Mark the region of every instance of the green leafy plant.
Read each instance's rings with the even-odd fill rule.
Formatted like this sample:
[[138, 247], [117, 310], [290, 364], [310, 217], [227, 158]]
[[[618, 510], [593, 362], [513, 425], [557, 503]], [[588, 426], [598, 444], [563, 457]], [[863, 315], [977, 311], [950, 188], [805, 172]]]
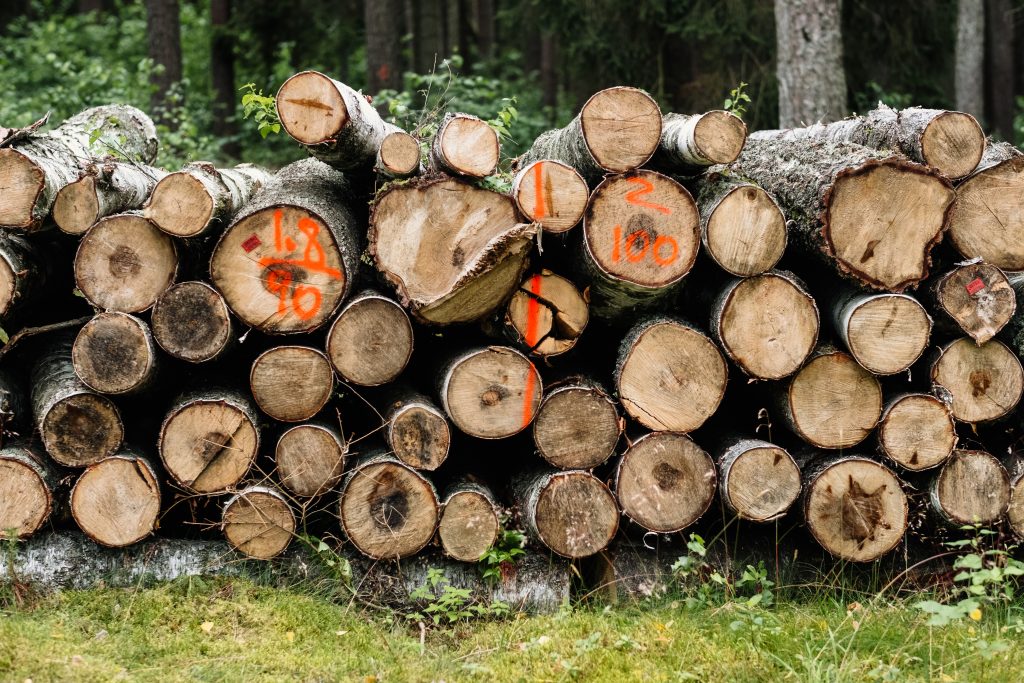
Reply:
[[478, 567], [485, 582], [496, 585], [512, 569], [518, 557], [524, 555], [525, 536], [521, 530], [507, 530], [503, 529], [494, 545], [486, 551], [479, 561]]
[[270, 135], [280, 133], [282, 126], [276, 109], [274, 96], [264, 95], [262, 88], [257, 90], [254, 83], [249, 82], [238, 90], [245, 92], [240, 99], [243, 110], [243, 118], [247, 120], [252, 117], [262, 138], [266, 138]]
[[453, 587], [443, 570], [429, 567], [425, 583], [411, 592], [408, 597], [420, 605], [420, 609], [405, 615], [406, 619], [415, 622], [430, 622], [435, 626], [450, 626], [462, 621], [466, 621], [478, 618], [499, 618], [508, 615], [510, 610], [509, 605], [497, 599], [486, 605], [473, 599], [471, 589]]
[[723, 108], [741, 119], [747, 111], [747, 105], [751, 104], [752, 100], [745, 91], [748, 85], [746, 82], [740, 82], [738, 86], [730, 90], [730, 95], [724, 102]]

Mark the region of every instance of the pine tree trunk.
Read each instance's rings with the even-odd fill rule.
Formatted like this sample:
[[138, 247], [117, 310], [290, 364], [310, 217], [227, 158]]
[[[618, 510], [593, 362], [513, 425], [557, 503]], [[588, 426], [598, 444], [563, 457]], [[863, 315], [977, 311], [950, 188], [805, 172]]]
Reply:
[[348, 445], [336, 427], [329, 425], [325, 422], [313, 422], [290, 427], [278, 438], [274, 455], [277, 476], [283, 486], [295, 495], [307, 498], [319, 496], [333, 489], [342, 479]]
[[950, 404], [953, 416], [958, 420], [969, 423], [986, 422], [1001, 418], [1011, 413], [1020, 401], [1024, 387], [1024, 370], [1019, 359], [1001, 341], [993, 340], [979, 346], [971, 338], [963, 337], [943, 346], [935, 359], [930, 363], [930, 374], [934, 392], [943, 400]]
[[78, 179], [61, 188], [56, 194], [52, 210], [53, 219], [59, 229], [68, 234], [81, 235], [104, 217], [141, 208], [151, 194], [155, 186], [166, 174], [164, 170], [133, 162], [115, 161], [110, 158], [89, 164], [85, 167]]
[[106, 312], [98, 314], [80, 330], [72, 348], [72, 358], [76, 374], [90, 388], [100, 393], [121, 395], [139, 392], [151, 386], [157, 374], [158, 358], [153, 336], [147, 323], [139, 318], [123, 313]]
[[1011, 487], [1009, 475], [999, 460], [988, 453], [978, 450], [956, 450], [933, 479], [929, 491], [931, 505], [941, 520], [955, 528], [976, 524], [989, 525], [997, 523], [1006, 513], [1010, 501]]
[[988, 49], [986, 69], [987, 100], [986, 106], [993, 131], [1000, 138], [1011, 141], [1015, 139], [1014, 117], [1016, 112], [1014, 82], [1015, 67], [1014, 60], [1015, 26], [1017, 10], [1011, 0], [987, 0], [987, 14], [986, 18], [987, 36], [986, 45]]
[[523, 354], [509, 347], [491, 346], [471, 349], [455, 356], [439, 374], [439, 391], [443, 408], [455, 426], [471, 436], [486, 439], [498, 439], [513, 436], [528, 427], [536, 415], [543, 393], [541, 378], [536, 368]]
[[272, 181], [274, 174], [249, 164], [242, 164], [233, 168], [218, 169], [208, 162], [194, 162], [177, 172], [166, 176], [158, 182], [145, 207], [144, 215], [166, 233], [179, 237], [195, 237], [211, 232], [215, 226], [223, 229], [260, 189]]
[[653, 161], [657, 166], [676, 173], [693, 173], [717, 164], [728, 164], [736, 160], [743, 148], [747, 135], [747, 127], [740, 118], [726, 111], [714, 110], [703, 114], [689, 115], [670, 113], [665, 115], [658, 151]]
[[573, 377], [549, 387], [538, 410], [532, 432], [537, 451], [548, 463], [560, 469], [573, 469], [590, 470], [606, 462], [614, 453], [622, 432], [624, 424], [615, 401], [598, 383], [583, 377]]
[[836, 331], [844, 346], [865, 369], [877, 375], [891, 375], [905, 371], [922, 356], [929, 343], [933, 322], [925, 309], [916, 299], [904, 294], [865, 294], [855, 290], [840, 290], [830, 305], [831, 313]]
[[717, 172], [709, 171], [697, 180], [697, 203], [700, 213], [701, 239], [706, 252], [717, 265], [730, 274], [740, 277], [756, 276], [773, 268], [785, 252], [788, 240], [785, 216], [772, 196], [754, 184]]
[[585, 181], [573, 168], [557, 161], [547, 160], [538, 160], [524, 166], [518, 171], [513, 180], [511, 193], [520, 211], [529, 221], [539, 223], [545, 232], [556, 234], [565, 232], [576, 226], [582, 219], [589, 200], [590, 191]]
[[221, 357], [234, 341], [233, 321], [226, 303], [220, 293], [206, 282], [190, 281], [175, 284], [161, 294], [154, 305], [151, 315], [152, 332], [156, 342], [163, 351], [176, 358], [193, 363], [213, 361]]
[[238, 492], [225, 503], [222, 514], [221, 529], [230, 546], [247, 557], [260, 560], [269, 560], [281, 554], [287, 548], [296, 532], [296, 519], [287, 499], [276, 489], [265, 486], [249, 486]]
[[800, 470], [791, 455], [783, 448], [761, 440], [742, 437], [727, 438], [716, 454], [720, 472], [719, 489], [722, 500], [731, 511], [742, 519], [757, 522], [773, 521], [783, 516], [796, 501], [801, 491]]
[[451, 428], [444, 412], [427, 397], [403, 386], [396, 386], [391, 392], [384, 411], [385, 439], [395, 457], [408, 466], [419, 470], [432, 471], [440, 467], [448, 456], [451, 443]]
[[258, 407], [271, 418], [284, 422], [302, 422], [310, 419], [326, 405], [334, 389], [334, 373], [329, 360], [323, 352], [308, 346], [289, 345], [274, 347], [260, 354], [252, 364], [249, 380], [251, 393]]
[[182, 80], [182, 60], [179, 0], [145, 0], [147, 19], [146, 37], [149, 57], [155, 65], [149, 80], [155, 89], [151, 99], [151, 106], [160, 120], [170, 122], [168, 96], [170, 88]]
[[846, 100], [847, 90], [843, 61], [843, 46], [841, 26], [841, 0], [775, 0], [775, 13], [780, 127], [792, 127], [842, 118], [847, 112]]
[[967, 259], [980, 258], [987, 263], [1007, 271], [1024, 271], [1024, 215], [1019, 210], [1019, 204], [1016, 199], [1024, 189], [1024, 155], [1009, 143], [990, 144], [977, 170], [957, 187], [957, 199], [950, 216], [948, 236], [954, 247]]
[[897, 464], [910, 471], [923, 471], [940, 465], [948, 459], [956, 445], [957, 439], [953, 418], [949, 406], [937, 398], [928, 394], [901, 393], [888, 400], [880, 418], [877, 434], [881, 452]]
[[446, 490], [441, 507], [441, 512], [438, 528], [438, 536], [444, 552], [453, 559], [464, 562], [478, 562], [497, 540], [500, 529], [497, 503], [490, 489], [480, 484], [466, 480], [459, 480]]
[[541, 470], [519, 474], [513, 481], [514, 500], [517, 508], [519, 521], [531, 536], [556, 554], [572, 559], [587, 557], [599, 552], [609, 545], [618, 530], [619, 508], [614, 496], [605, 484], [588, 472], [574, 470], [568, 471]]
[[442, 120], [432, 141], [430, 158], [432, 166], [437, 170], [457, 176], [463, 176], [469, 178], [481, 178], [491, 175], [496, 171], [500, 154], [500, 147], [497, 133], [486, 122], [472, 115], [460, 113], [447, 113]]
[[22, 440], [5, 445], [0, 451], [0, 527], [6, 535], [12, 531], [15, 538], [23, 539], [33, 535], [42, 529], [57, 507], [62, 492], [60, 475], [42, 448], [31, 442]]
[[563, 354], [573, 349], [589, 321], [589, 302], [570, 281], [545, 269], [538, 273], [527, 276], [509, 301], [499, 324], [508, 339], [529, 354], [545, 358]]
[[998, 334], [1013, 317], [1017, 309], [1015, 293], [1006, 275], [997, 267], [981, 262], [961, 264], [950, 271], [939, 276], [929, 289], [931, 309], [938, 314], [940, 324], [955, 335], [966, 334], [980, 344], [987, 342]]
[[124, 447], [115, 454], [89, 465], [77, 480], [70, 494], [70, 509], [74, 520], [86, 535], [95, 542], [108, 547], [123, 547], [139, 542], [156, 531], [161, 503], [160, 487], [157, 468], [135, 449]]
[[366, 290], [354, 296], [347, 302], [335, 318], [327, 337], [326, 351], [332, 365], [342, 380], [360, 386], [377, 386], [387, 384], [397, 379], [408, 365], [414, 349], [414, 333], [407, 312], [393, 300], [372, 290]]
[[983, 0], [958, 0], [957, 5], [958, 9], [956, 28], [955, 59], [955, 99], [957, 109], [971, 114], [980, 120], [985, 121], [984, 103], [985, 19]]

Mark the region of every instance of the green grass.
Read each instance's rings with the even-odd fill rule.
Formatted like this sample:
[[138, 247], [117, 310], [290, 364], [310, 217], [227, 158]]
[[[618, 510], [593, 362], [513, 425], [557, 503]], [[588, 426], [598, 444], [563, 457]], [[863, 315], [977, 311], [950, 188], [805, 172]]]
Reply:
[[981, 620], [937, 628], [925, 626], [925, 617], [905, 603], [864, 600], [863, 608], [820, 592], [770, 608], [748, 608], [739, 603], [690, 609], [670, 600], [641, 607], [577, 607], [552, 615], [467, 624], [451, 630], [427, 630], [422, 644], [420, 631], [399, 616], [331, 601], [300, 588], [274, 589], [244, 580], [191, 580], [132, 590], [103, 589], [55, 594], [0, 612], [0, 679], [18, 681], [194, 680], [213, 681], [296, 680], [417, 681], [634, 681], [853, 681], [890, 680], [955, 681], [1020, 681], [1024, 642], [1010, 629], [998, 626], [1008, 615], [984, 613]]

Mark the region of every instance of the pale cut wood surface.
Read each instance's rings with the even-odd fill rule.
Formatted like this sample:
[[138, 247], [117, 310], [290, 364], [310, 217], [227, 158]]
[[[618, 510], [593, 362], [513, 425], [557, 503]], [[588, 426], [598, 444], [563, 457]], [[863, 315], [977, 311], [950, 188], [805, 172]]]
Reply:
[[876, 426], [882, 410], [882, 393], [878, 380], [846, 353], [830, 352], [813, 357], [792, 379], [788, 392], [788, 405], [796, 433], [811, 445], [828, 449], [848, 448], [863, 441]]
[[79, 527], [93, 540], [108, 547], [123, 547], [137, 542], [156, 531], [161, 502], [160, 487], [156, 472], [148, 461], [129, 451], [111, 456], [89, 466], [79, 478], [72, 489], [70, 501], [71, 513]]
[[447, 114], [440, 124], [432, 146], [432, 159], [442, 170], [471, 178], [481, 178], [491, 175], [496, 171], [499, 158], [499, 142], [497, 134], [487, 123], [477, 117], [466, 114]]
[[[787, 244], [786, 220], [778, 206], [767, 192], [753, 184], [729, 182], [724, 196], [705, 195], [703, 189], [700, 196], [701, 208], [702, 239], [707, 252], [716, 263], [729, 273], [741, 277], [757, 275], [774, 267], [782, 256]], [[703, 206], [704, 201], [713, 201], [711, 208]]]
[[971, 339], [966, 337], [954, 341], [944, 347], [931, 369], [931, 379], [940, 398], [951, 398], [951, 408], [953, 416], [960, 421], [973, 423], [994, 420], [1009, 414], [1020, 401], [1024, 386], [1024, 371], [1018, 358], [1001, 342], [993, 340], [979, 346]]
[[346, 303], [332, 324], [327, 339], [326, 352], [334, 369], [343, 380], [361, 386], [378, 386], [395, 380], [404, 370], [412, 355], [414, 344], [413, 328], [404, 309], [392, 300], [369, 290], [354, 297]]
[[544, 268], [541, 272], [527, 276], [508, 302], [505, 315], [505, 324], [510, 330], [512, 340], [531, 354], [544, 357], [559, 355], [572, 349], [582, 334], [589, 320], [589, 303], [572, 282]]
[[1007, 276], [997, 267], [983, 262], [960, 265], [940, 278], [934, 288], [934, 298], [939, 310], [946, 314], [962, 330], [980, 344], [987, 342], [1005, 327], [1016, 311], [1016, 297]]
[[879, 424], [878, 437], [882, 452], [895, 462], [908, 470], [917, 471], [928, 469], [941, 464], [950, 456], [957, 442], [953, 418], [948, 406], [933, 396], [926, 394], [904, 394], [893, 398], [886, 405]]
[[623, 87], [613, 87], [596, 93], [584, 105], [580, 114], [581, 128], [587, 147], [596, 163], [606, 170], [614, 173], [627, 171], [638, 167], [647, 162], [657, 148], [661, 136], [662, 120], [660, 109], [655, 101], [641, 90]]
[[932, 321], [926, 310], [917, 300], [906, 295], [895, 294], [860, 295], [836, 312], [841, 337], [857, 361], [867, 370], [880, 375], [889, 375], [904, 371], [920, 358], [926, 349], [931, 335]]
[[444, 374], [441, 390], [442, 405], [454, 424], [465, 433], [484, 439], [505, 438], [518, 433], [530, 425], [535, 416], [543, 394], [543, 388], [540, 375], [532, 363], [520, 353], [508, 347], [493, 346], [472, 351], [456, 359]]
[[793, 458], [785, 449], [763, 441], [752, 439], [743, 439], [731, 444], [721, 454], [719, 460], [721, 473], [719, 487], [723, 501], [742, 519], [758, 522], [765, 522], [779, 518], [790, 508], [800, 495], [801, 483], [800, 471]]
[[284, 487], [297, 496], [314, 497], [325, 493], [341, 481], [348, 446], [336, 429], [317, 423], [292, 426], [282, 434], [276, 444], [274, 456], [278, 477]]
[[623, 424], [613, 399], [597, 384], [583, 380], [571, 380], [560, 386], [554, 387], [543, 399], [533, 425], [533, 438], [539, 454], [553, 466], [564, 469], [591, 469], [603, 463], [612, 455], [619, 440]]
[[575, 169], [558, 161], [541, 159], [528, 164], [519, 171], [513, 181], [512, 195], [520, 211], [528, 220], [539, 223], [546, 232], [557, 234], [562, 233], [576, 226], [582, 219], [589, 200], [590, 192], [586, 182]]
[[956, 527], [974, 524], [991, 524], [999, 520], [1007, 510], [1010, 499], [1010, 482], [1008, 474], [998, 459], [986, 452], [974, 450], [956, 450], [938, 473], [931, 488], [931, 501], [942, 517]]
[[291, 542], [296, 528], [295, 517], [287, 501], [281, 493], [269, 487], [253, 486], [242, 490], [226, 502], [223, 510], [221, 526], [226, 539], [231, 546], [247, 557], [264, 560], [272, 558], [283, 552]]
[[455, 492], [444, 500], [438, 528], [438, 535], [445, 553], [457, 560], [465, 562], [477, 562], [494, 543], [499, 533], [500, 525], [493, 501], [481, 491], [469, 489]]
[[285, 422], [298, 422], [310, 419], [324, 407], [329, 399], [334, 385], [334, 374], [328, 358], [319, 350], [304, 346], [279, 346], [262, 353], [253, 363], [250, 374], [250, 388], [254, 399], [262, 411], [273, 418]]
[[1024, 215], [1020, 212], [1018, 199], [1024, 188], [1024, 158], [1018, 150], [1005, 143], [990, 144], [977, 170], [957, 187], [957, 201], [951, 212], [948, 236], [953, 245], [967, 258], [981, 257], [985, 262], [1008, 271], [1024, 270]]

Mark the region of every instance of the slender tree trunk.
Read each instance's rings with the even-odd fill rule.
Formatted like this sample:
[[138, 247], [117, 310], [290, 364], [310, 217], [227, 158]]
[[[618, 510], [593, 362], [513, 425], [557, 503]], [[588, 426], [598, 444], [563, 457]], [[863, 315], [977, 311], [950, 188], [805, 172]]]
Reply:
[[240, 153], [238, 141], [234, 139], [238, 132], [235, 107], [236, 97], [234, 65], [234, 44], [233, 33], [230, 27], [232, 5], [231, 0], [211, 0], [211, 22], [212, 32], [211, 55], [211, 78], [215, 94], [213, 128], [214, 134], [222, 138], [233, 138], [221, 146], [222, 152], [231, 157], [238, 157]]
[[846, 81], [842, 63], [841, 0], [775, 0], [775, 11], [777, 46], [777, 73], [779, 84], [780, 127], [791, 127], [842, 118], [847, 112]]
[[955, 96], [957, 109], [972, 114], [980, 121], [984, 121], [984, 47], [985, 27], [984, 6], [982, 0], [958, 0], [955, 76]]
[[416, 71], [420, 73], [430, 73], [445, 55], [445, 0], [419, 0], [413, 3], [414, 25], [414, 35], [417, 41], [414, 51]]
[[554, 110], [557, 106], [558, 84], [558, 72], [557, 65], [558, 59], [557, 44], [551, 34], [542, 35], [540, 46], [540, 73], [542, 89], [542, 106], [551, 110], [550, 119], [554, 120]]
[[496, 0], [475, 0], [477, 31], [477, 47], [479, 57], [484, 60], [489, 59], [493, 56], [495, 45], [495, 11]]
[[987, 103], [993, 131], [1005, 140], [1014, 141], [1015, 91], [1013, 84], [1015, 79], [1014, 44], [1014, 9], [1010, 0], [987, 0], [988, 59], [986, 84], [988, 93]]
[[156, 89], [152, 96], [152, 106], [157, 118], [167, 118], [159, 112], [166, 107], [168, 91], [172, 85], [182, 79], [181, 33], [180, 28], [180, 8], [178, 0], [146, 0], [148, 56], [153, 60], [154, 70], [151, 76], [151, 83]]
[[383, 89], [397, 89], [401, 87], [402, 70], [400, 64], [399, 8], [397, 0], [369, 0], [364, 4], [365, 10], [367, 65], [369, 73], [368, 93], [372, 95]]

